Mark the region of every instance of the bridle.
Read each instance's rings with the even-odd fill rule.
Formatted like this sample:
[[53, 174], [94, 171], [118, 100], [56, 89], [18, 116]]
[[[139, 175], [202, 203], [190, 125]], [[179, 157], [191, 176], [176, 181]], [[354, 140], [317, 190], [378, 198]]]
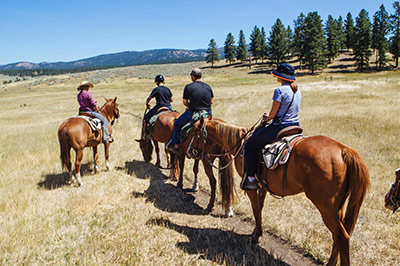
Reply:
[[[208, 145], [210, 150], [212, 145], [208, 139], [207, 124], [208, 120], [206, 119], [203, 127], [202, 128], [201, 133], [193, 134], [192, 140], [190, 142], [187, 150], [187, 154], [194, 156], [194, 158], [198, 158], [199, 152], [195, 147], [198, 147], [198, 145], [194, 146], [192, 144], [196, 138], [199, 141], [202, 136], [203, 140], [203, 148], [201, 154], [201, 158], [204, 162], [204, 158], [211, 166], [219, 171], [229, 167], [236, 158], [241, 152], [243, 148], [245, 142], [243, 140], [251, 134], [249, 133], [253, 133], [256, 126], [262, 120], [262, 116], [237, 142], [230, 150], [225, 153], [217, 154], [212, 154], [206, 151], [206, 145]], [[218, 167], [214, 165], [210, 158], [211, 157], [221, 157], [231, 153], [240, 143], [240, 146], [235, 154], [232, 158], [226, 165], [222, 167]]]

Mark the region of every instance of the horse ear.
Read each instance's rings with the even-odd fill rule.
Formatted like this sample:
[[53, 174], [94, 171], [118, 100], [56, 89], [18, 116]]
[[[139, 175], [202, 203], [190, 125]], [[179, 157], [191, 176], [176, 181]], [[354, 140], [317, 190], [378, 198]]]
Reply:
[[199, 128], [202, 128], [204, 124], [205, 119], [204, 118], [202, 115], [200, 118], [200, 121]]
[[140, 139], [135, 139], [136, 142], [140, 142]]
[[105, 96], [104, 98], [107, 103], [108, 100]]
[[117, 97], [115, 97], [113, 101], [115, 104], [117, 100]]

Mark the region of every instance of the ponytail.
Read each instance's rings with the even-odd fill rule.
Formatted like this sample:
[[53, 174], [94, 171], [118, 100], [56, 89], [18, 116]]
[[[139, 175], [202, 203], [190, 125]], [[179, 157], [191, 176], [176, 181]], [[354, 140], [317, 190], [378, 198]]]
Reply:
[[289, 84], [293, 92], [296, 93], [298, 89], [298, 85], [296, 80], [295, 80], [291, 82], [289, 82]]

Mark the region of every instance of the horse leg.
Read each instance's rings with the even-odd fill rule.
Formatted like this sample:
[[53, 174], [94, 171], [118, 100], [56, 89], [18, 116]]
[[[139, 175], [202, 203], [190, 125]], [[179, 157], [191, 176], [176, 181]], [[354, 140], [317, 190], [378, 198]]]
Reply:
[[108, 171], [110, 169], [109, 156], [109, 151], [110, 143], [104, 143], [105, 160], [106, 164], [106, 170]]
[[78, 186], [81, 186], [82, 183], [81, 176], [80, 172], [81, 162], [83, 158], [83, 149], [81, 150], [77, 150], [76, 153], [75, 170], [76, 182]]
[[208, 162], [204, 161], [203, 162], [204, 169], [209, 179], [209, 181], [211, 189], [211, 194], [209, 203], [206, 210], [207, 212], [211, 212], [213, 210], [215, 202], [216, 196], [216, 180], [213, 173], [212, 168], [212, 167]]
[[199, 188], [198, 181], [198, 177], [197, 179], [199, 168], [199, 160], [197, 159], [195, 159], [194, 166], [193, 165], [194, 180], [193, 184], [192, 189], [194, 192], [197, 192]]
[[257, 190], [248, 190], [246, 192], [251, 202], [253, 213], [255, 220], [255, 227], [252, 233], [253, 241], [256, 243], [258, 243], [259, 238], [262, 234], [262, 228], [261, 211], [260, 204], [259, 195]]
[[167, 162], [167, 167], [168, 169], [172, 167], [171, 162], [172, 159], [170, 153], [166, 147], [166, 143], [164, 146], [164, 151], [166, 156]]
[[176, 177], [178, 174], [179, 167], [178, 165], [177, 158], [176, 154], [172, 153], [171, 154], [168, 150], [167, 154], [170, 154], [170, 164], [169, 162], [170, 173], [169, 178], [174, 181], [178, 180], [177, 179]]
[[93, 146], [93, 151], [94, 167], [94, 172], [95, 174], [99, 172], [98, 163], [98, 159], [97, 146]]
[[160, 160], [160, 151], [159, 146], [157, 141], [153, 140], [154, 145], [157, 159], [156, 160], [156, 165], [157, 167], [161, 167]]
[[185, 154], [181, 153], [178, 153], [177, 157], [178, 161], [179, 173], [179, 179], [177, 185], [178, 188], [182, 189], [183, 187], [183, 172], [184, 168]]

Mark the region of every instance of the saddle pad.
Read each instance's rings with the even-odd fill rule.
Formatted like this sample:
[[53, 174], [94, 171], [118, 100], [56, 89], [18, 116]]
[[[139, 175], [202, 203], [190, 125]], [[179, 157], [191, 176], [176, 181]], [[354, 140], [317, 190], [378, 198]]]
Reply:
[[190, 121], [182, 127], [179, 133], [179, 137], [180, 141], [181, 142], [185, 141], [190, 132], [191, 129], [194, 124], [200, 119], [202, 115], [204, 118], [208, 118], [210, 115], [208, 111], [202, 110], [203, 111], [194, 112]]
[[267, 144], [262, 150], [262, 156], [264, 160], [265, 164], [268, 169], [273, 169], [280, 165], [285, 164], [288, 160], [292, 149], [297, 142], [304, 137], [302, 134], [297, 134], [295, 135], [287, 136], [280, 139], [276, 141], [271, 144]]
[[86, 120], [90, 126], [93, 131], [98, 131], [102, 130], [102, 127], [101, 120], [97, 118], [91, 118], [87, 116], [72, 116], [72, 118], [81, 118]]
[[151, 117], [146, 125], [147, 128], [150, 133], [153, 129], [158, 118], [161, 114], [166, 112], [170, 112], [170, 110], [168, 109], [158, 112], [157, 110], [157, 113]]

